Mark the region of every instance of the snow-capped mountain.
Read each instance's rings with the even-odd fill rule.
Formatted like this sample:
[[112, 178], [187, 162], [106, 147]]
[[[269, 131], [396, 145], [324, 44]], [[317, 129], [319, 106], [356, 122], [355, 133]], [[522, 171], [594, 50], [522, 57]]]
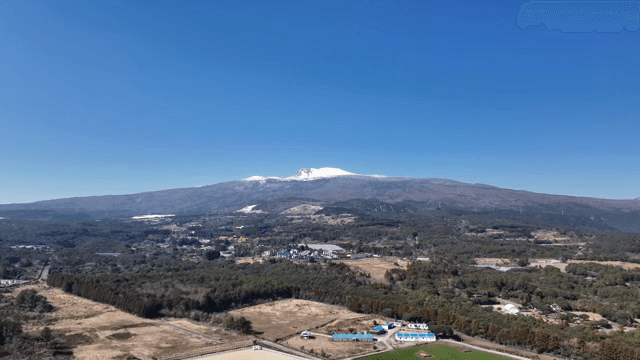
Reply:
[[401, 177], [382, 177], [358, 174], [335, 168], [302, 169], [293, 176], [281, 178], [260, 176], [197, 187], [164, 190], [125, 195], [99, 196], [59, 199], [23, 204], [0, 204], [0, 217], [6, 218], [87, 221], [91, 219], [121, 219], [128, 220], [141, 214], [173, 214], [177, 217], [213, 213], [235, 213], [250, 216], [270, 216], [299, 205], [321, 206], [323, 214], [362, 213], [431, 213], [467, 216], [523, 219], [574, 228], [585, 227], [596, 227], [607, 230], [616, 229], [640, 233], [640, 200], [613, 200], [533, 193], [528, 191], [504, 189], [488, 185], [465, 183], [448, 179], [434, 178], [421, 179]]
[[244, 181], [249, 182], [258, 181], [263, 182], [269, 180], [292, 181], [307, 181], [328, 178], [334, 178], [340, 176], [361, 176], [384, 177], [380, 175], [360, 175], [337, 168], [324, 167], [322, 168], [318, 168], [300, 169], [295, 175], [284, 178], [274, 177], [254, 176], [244, 179]]

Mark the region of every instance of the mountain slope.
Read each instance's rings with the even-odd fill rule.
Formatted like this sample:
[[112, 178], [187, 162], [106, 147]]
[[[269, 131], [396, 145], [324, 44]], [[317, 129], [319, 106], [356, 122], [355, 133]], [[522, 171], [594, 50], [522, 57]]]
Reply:
[[[364, 211], [391, 212], [416, 212], [437, 210], [494, 213], [511, 213], [525, 217], [529, 214], [547, 214], [560, 217], [567, 216], [587, 219], [595, 224], [604, 224], [625, 231], [640, 231], [640, 202], [633, 200], [612, 200], [544, 194], [499, 188], [487, 185], [464, 183], [446, 179], [421, 179], [349, 175], [319, 178], [314, 180], [303, 174], [300, 178], [306, 181], [293, 181], [285, 179], [265, 179], [257, 181], [233, 181], [195, 188], [184, 188], [124, 195], [97, 196], [52, 200], [23, 204], [0, 205], [0, 217], [30, 217], [29, 212], [46, 212], [74, 214], [82, 213], [94, 218], [121, 218], [147, 214], [201, 214], [213, 212], [232, 212], [250, 205], [258, 205], [256, 209], [270, 212], [267, 203], [298, 204], [311, 201], [327, 206], [338, 202], [341, 209], [348, 205]], [[274, 212], [283, 210], [281, 206], [272, 206]], [[365, 202], [349, 202], [349, 200], [376, 200]], [[394, 203], [402, 206], [387, 206]]]

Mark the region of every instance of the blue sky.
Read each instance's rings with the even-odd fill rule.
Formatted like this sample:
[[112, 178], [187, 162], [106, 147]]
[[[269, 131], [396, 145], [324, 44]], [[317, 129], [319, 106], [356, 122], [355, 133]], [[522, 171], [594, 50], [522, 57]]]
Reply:
[[640, 197], [640, 31], [574, 33], [547, 30], [545, 26], [518, 27], [517, 14], [522, 2], [514, 1], [387, 1], [324, 1], [312, 2], [289, 1], [163, 2], [6, 1], [0, 4], [0, 203], [24, 202], [64, 197], [127, 193], [211, 184], [255, 175], [290, 176], [302, 167], [338, 167], [356, 173], [416, 177], [436, 177], [549, 193], [612, 198]]

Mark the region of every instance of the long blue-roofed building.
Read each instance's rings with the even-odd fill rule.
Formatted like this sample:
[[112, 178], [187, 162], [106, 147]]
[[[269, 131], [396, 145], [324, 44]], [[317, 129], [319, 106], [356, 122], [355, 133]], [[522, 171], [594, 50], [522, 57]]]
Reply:
[[428, 342], [432, 342], [436, 341], [436, 337], [434, 333], [416, 333], [402, 332], [398, 332], [395, 336], [396, 340], [401, 341], [407, 341]]

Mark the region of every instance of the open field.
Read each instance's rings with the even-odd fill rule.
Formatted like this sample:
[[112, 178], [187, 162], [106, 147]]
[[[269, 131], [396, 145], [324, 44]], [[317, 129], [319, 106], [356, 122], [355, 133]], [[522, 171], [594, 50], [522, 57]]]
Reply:
[[374, 346], [379, 349], [385, 347], [377, 342], [335, 342], [329, 337], [335, 333], [347, 333], [354, 332], [361, 333], [365, 330], [369, 330], [376, 324], [381, 324], [390, 320], [379, 316], [360, 316], [355, 318], [338, 319], [316, 329], [312, 331], [314, 337], [310, 339], [301, 339], [297, 334], [287, 339], [284, 343], [292, 347], [307, 351], [313, 350], [314, 354], [320, 354], [324, 352], [326, 357], [333, 359], [340, 359], [375, 350]]
[[616, 266], [621, 267], [626, 270], [636, 270], [640, 269], [640, 264], [636, 263], [625, 262], [615, 261], [598, 261], [578, 260], [570, 260], [567, 262], [572, 263], [593, 263], [601, 265], [605, 265]]
[[202, 357], [198, 357], [198, 360], [287, 360], [300, 359], [299, 357], [295, 357], [287, 354], [265, 349], [260, 350], [244, 349], [246, 350], [233, 351], [220, 354], [213, 355]]
[[339, 319], [331, 322], [314, 330], [315, 333], [330, 335], [336, 333], [345, 333], [354, 332], [361, 333], [364, 331], [368, 331], [377, 325], [379, 325], [389, 321], [393, 321], [393, 319], [372, 315], [368, 315], [362, 316], [355, 318]]
[[[552, 266], [557, 268], [566, 273], [566, 266], [569, 264], [590, 263], [602, 265], [617, 266], [627, 270], [636, 270], [640, 269], [640, 264], [627, 262], [615, 261], [606, 261], [584, 260], [568, 260], [564, 263], [556, 259], [530, 259], [530, 263], [527, 267], [534, 267], [539, 266], [541, 267]], [[504, 258], [475, 258], [477, 264], [492, 265], [496, 264], [499, 265], [516, 265], [511, 263], [510, 259]]]
[[[401, 349], [385, 353], [373, 355], [361, 358], [363, 360], [419, 360], [427, 358], [436, 359], [477, 360], [490, 360], [507, 359], [507, 358], [492, 354], [476, 351], [466, 352], [463, 350], [450, 346], [439, 344], [435, 344], [431, 345], [425, 345]], [[426, 353], [432, 356], [421, 356]]]
[[369, 274], [373, 278], [381, 282], [386, 282], [384, 275], [387, 270], [396, 269], [406, 269], [408, 262], [394, 258], [364, 258], [366, 259], [352, 260], [339, 260], [337, 261], [345, 264], [352, 268]]
[[[375, 343], [355, 342], [335, 342], [330, 339], [330, 335], [337, 332], [345, 332], [370, 330], [374, 323], [380, 324], [390, 320], [379, 316], [372, 316], [355, 313], [341, 307], [309, 301], [294, 299], [289, 299], [254, 306], [229, 312], [235, 317], [242, 316], [252, 321], [254, 330], [259, 333], [265, 338], [273, 340], [282, 340], [282, 344], [305, 351], [313, 350], [317, 354], [324, 352], [330, 359], [340, 359], [373, 350]], [[311, 330], [315, 335], [310, 339], [301, 339], [299, 335], [303, 330]]]
[[227, 344], [246, 339], [243, 337], [234, 335], [221, 330], [194, 323], [184, 319], [157, 321], [145, 319], [120, 311], [113, 307], [65, 293], [59, 289], [38, 285], [15, 289], [14, 294], [26, 288], [33, 288], [46, 297], [57, 310], [48, 314], [41, 324], [25, 329], [25, 331], [32, 332], [40, 331], [42, 327], [46, 325], [56, 332], [63, 335], [75, 344], [73, 351], [76, 359], [101, 359], [126, 358], [132, 356], [142, 359], [149, 359], [211, 347], [221, 343]]
[[298, 336], [294, 336], [283, 343], [289, 346], [306, 351], [312, 351], [316, 354], [322, 354], [322, 352], [330, 359], [342, 359], [366, 352], [373, 351], [375, 346], [384, 348], [384, 346], [375, 342], [348, 342], [334, 341], [327, 337], [319, 336], [315, 336], [315, 338], [306, 340], [302, 339]]
[[237, 257], [239, 258], [235, 258], [235, 262], [239, 264], [250, 264], [256, 262], [262, 262], [262, 259], [259, 257]]
[[282, 339], [292, 335], [296, 335], [305, 330], [310, 330], [338, 319], [346, 319], [362, 317], [362, 315], [347, 310], [338, 306], [328, 305], [316, 302], [296, 299], [287, 299], [258, 305], [240, 309], [229, 312], [233, 317], [238, 317], [242, 316], [251, 321], [256, 332], [261, 333], [263, 337], [272, 340]]

